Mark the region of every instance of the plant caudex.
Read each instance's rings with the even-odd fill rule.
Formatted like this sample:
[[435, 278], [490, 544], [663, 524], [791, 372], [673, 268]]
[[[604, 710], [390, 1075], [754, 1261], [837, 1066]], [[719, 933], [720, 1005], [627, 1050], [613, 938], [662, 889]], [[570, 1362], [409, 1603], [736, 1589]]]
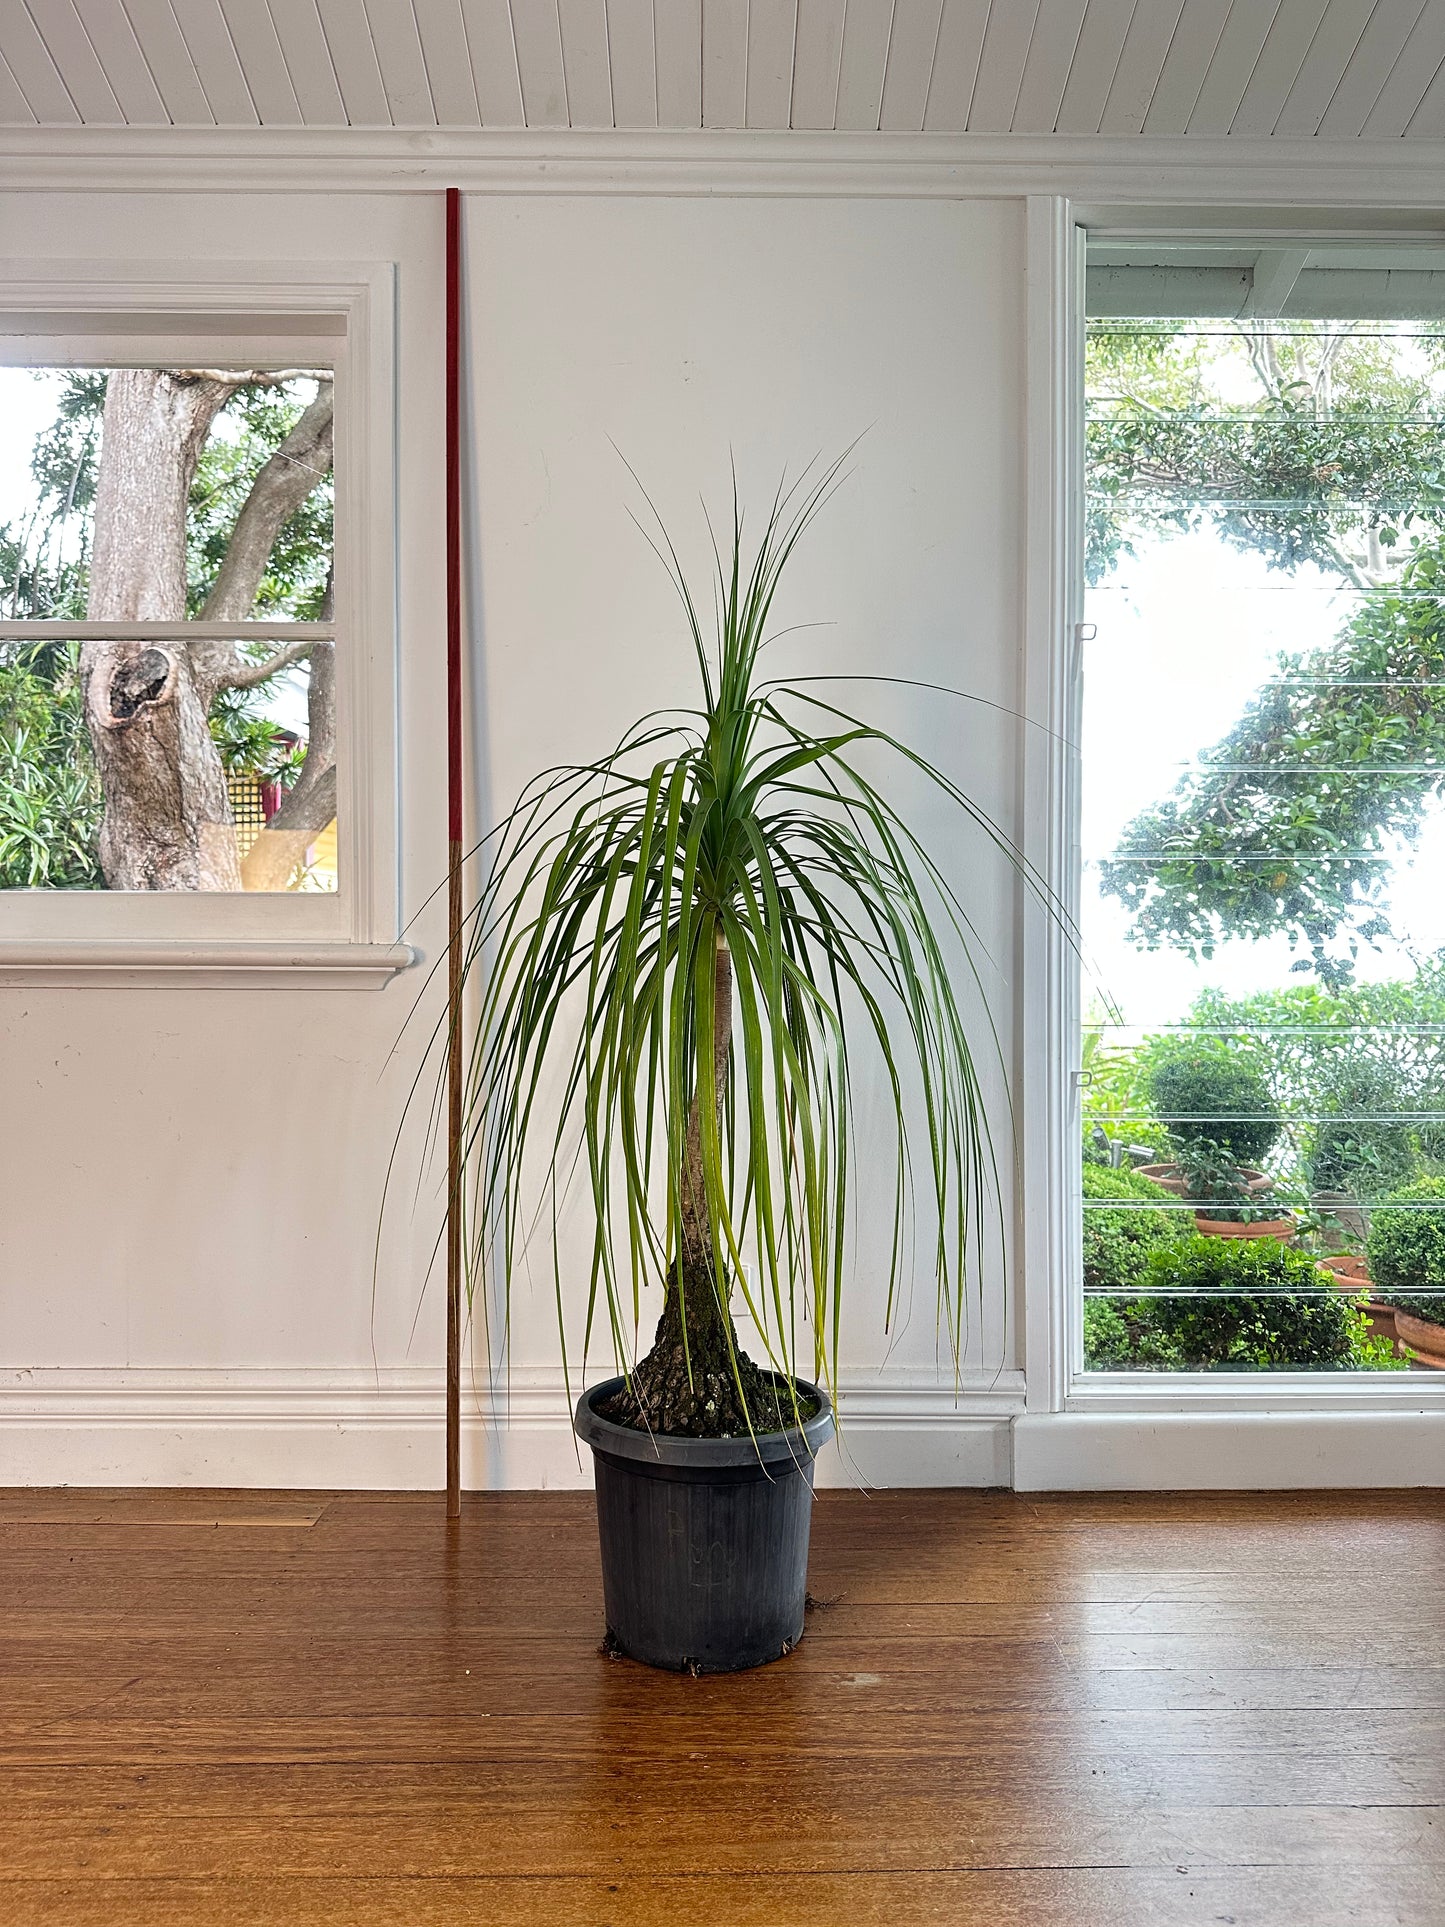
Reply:
[[[668, 1433], [720, 1437], [794, 1424], [803, 1408], [793, 1385], [801, 1327], [813, 1375], [834, 1384], [853, 1176], [853, 1092], [862, 1057], [881, 1073], [881, 1130], [893, 1196], [886, 1318], [898, 1307], [918, 1165], [925, 1175], [939, 1323], [959, 1359], [997, 1180], [971, 1037], [954, 994], [959, 973], [972, 971], [973, 931], [954, 890], [874, 777], [887, 760], [928, 787], [1018, 863], [996, 828], [950, 779], [891, 735], [799, 685], [760, 679], [757, 665], [781, 571], [840, 474], [837, 466], [777, 494], [756, 544], [749, 544], [735, 492], [729, 544], [716, 550], [716, 637], [709, 639], [671, 540], [659, 525], [655, 546], [679, 591], [702, 691], [698, 708], [642, 720], [599, 761], [550, 769], [532, 781], [491, 839], [464, 959], [477, 1001], [466, 1083], [466, 1269], [472, 1304], [493, 1265], [505, 1298], [534, 1229], [550, 1244], [565, 1357], [568, 1292], [557, 1250], [557, 1219], [570, 1177], [579, 1173], [595, 1225], [584, 1293], [587, 1341], [604, 1322], [620, 1362], [629, 1358], [647, 1283], [664, 1283], [655, 1346], [632, 1367], [607, 1416]], [[769, 1370], [742, 1355], [730, 1309], [736, 1294], [764, 1339]]]

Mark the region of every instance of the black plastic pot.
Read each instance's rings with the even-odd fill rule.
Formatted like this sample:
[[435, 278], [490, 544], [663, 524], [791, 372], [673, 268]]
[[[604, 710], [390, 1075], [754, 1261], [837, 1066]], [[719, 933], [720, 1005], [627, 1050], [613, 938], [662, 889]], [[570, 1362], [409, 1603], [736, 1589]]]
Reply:
[[575, 1431], [593, 1449], [606, 1619], [610, 1639], [621, 1653], [656, 1667], [696, 1673], [740, 1670], [778, 1659], [792, 1650], [803, 1633], [814, 1458], [835, 1430], [831, 1402], [818, 1388], [800, 1382], [799, 1389], [820, 1401], [817, 1414], [801, 1428], [737, 1440], [654, 1436], [604, 1419], [593, 1408], [623, 1384], [615, 1378], [585, 1392], [576, 1405]]

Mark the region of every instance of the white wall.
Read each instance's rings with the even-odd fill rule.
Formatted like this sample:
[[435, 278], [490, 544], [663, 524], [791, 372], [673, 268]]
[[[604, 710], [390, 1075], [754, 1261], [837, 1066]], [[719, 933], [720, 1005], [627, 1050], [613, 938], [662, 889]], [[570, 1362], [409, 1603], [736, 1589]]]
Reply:
[[[849, 481], [796, 558], [778, 622], [826, 623], [777, 645], [778, 666], [919, 677], [963, 688], [1000, 709], [893, 691], [876, 712], [956, 773], [1009, 831], [1015, 827], [1016, 732], [1022, 529], [1022, 202], [617, 197], [470, 197], [467, 206], [477, 807], [486, 817], [543, 763], [605, 748], [639, 710], [688, 698], [690, 657], [670, 588], [627, 513], [639, 498], [612, 444], [632, 463], [691, 558], [705, 559], [698, 497], [724, 505], [731, 451], [748, 501], [760, 502], [781, 471], [861, 437]], [[373, 1302], [372, 1249], [382, 1172], [414, 1058], [390, 1053], [416, 985], [413, 975], [384, 992], [1, 990], [0, 1481], [425, 1484], [440, 1482], [440, 1292], [417, 1307], [435, 1215], [392, 1220]], [[317, 255], [398, 262], [402, 775], [405, 902], [418, 906], [441, 873], [443, 771], [439, 196], [29, 196], [0, 201], [0, 256]], [[865, 1250], [843, 1349], [854, 1469], [883, 1482], [999, 1481], [1009, 1476], [1006, 1416], [1017, 1406], [1018, 1374], [996, 1273], [960, 1403], [934, 1337], [931, 1278], [921, 1269], [911, 1314], [890, 1342], [881, 1333], [881, 1281]], [[578, 1481], [559, 1381], [550, 1278], [516, 1298], [506, 1415], [484, 1426], [485, 1367], [466, 1442], [470, 1483]], [[1001, 1035], [1010, 1037], [1015, 885], [980, 838], [961, 838], [929, 805], [922, 815], [976, 908]]]

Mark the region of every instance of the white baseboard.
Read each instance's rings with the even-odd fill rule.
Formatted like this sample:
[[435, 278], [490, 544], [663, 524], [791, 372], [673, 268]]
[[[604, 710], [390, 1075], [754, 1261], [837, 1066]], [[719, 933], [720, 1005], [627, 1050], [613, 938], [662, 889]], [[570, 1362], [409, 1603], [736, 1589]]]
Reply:
[[1445, 1485], [1445, 1411], [1369, 1411], [1316, 1410], [1279, 1412], [1087, 1413], [1029, 1414], [1016, 1419], [1013, 1430], [1013, 1482], [1017, 1490], [1042, 1491], [1377, 1488]]
[[[0, 1374], [0, 1485], [211, 1486], [347, 1489], [434, 1489], [443, 1483], [443, 1380], [433, 1371], [41, 1370]], [[1021, 1373], [970, 1378], [956, 1397], [952, 1386], [899, 1373], [845, 1381], [842, 1398], [843, 1438], [818, 1463], [819, 1485], [1007, 1486], [1012, 1478], [1011, 1424], [1024, 1403]], [[463, 1390], [462, 1484], [470, 1490], [590, 1488], [591, 1458], [575, 1446], [560, 1372], [515, 1372], [491, 1391], [484, 1383]]]

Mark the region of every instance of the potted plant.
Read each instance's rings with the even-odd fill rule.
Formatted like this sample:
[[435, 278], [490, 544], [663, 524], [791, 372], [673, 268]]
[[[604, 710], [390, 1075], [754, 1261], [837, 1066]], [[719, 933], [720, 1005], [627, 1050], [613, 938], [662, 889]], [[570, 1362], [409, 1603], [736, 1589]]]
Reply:
[[[952, 781], [885, 731], [842, 710], [817, 688], [766, 680], [758, 662], [780, 574], [838, 473], [778, 494], [755, 543], [748, 540], [734, 495], [731, 536], [719, 549], [711, 634], [665, 530], [656, 542], [678, 590], [700, 687], [694, 710], [644, 718], [606, 755], [536, 777], [490, 839], [465, 953], [475, 1012], [470, 1028], [465, 1114], [468, 1290], [494, 1282], [505, 1300], [532, 1226], [550, 1229], [564, 1347], [569, 1306], [589, 1343], [604, 1332], [620, 1369], [577, 1399], [575, 1428], [594, 1453], [608, 1638], [616, 1650], [658, 1666], [697, 1672], [746, 1668], [786, 1654], [801, 1637], [813, 1462], [829, 1436], [853, 1188], [852, 1091], [862, 1068], [877, 1072], [893, 1195], [887, 1299], [890, 1318], [901, 1275], [913, 1183], [924, 1183], [939, 1317], [957, 1360], [994, 1178], [972, 1036], [955, 999], [954, 979], [971, 971], [968, 916], [886, 792], [889, 762], [1007, 850], [1002, 838]], [[573, 1173], [587, 1200], [591, 1259], [573, 1275], [555, 1254], [558, 1205]], [[753, 1361], [738, 1341], [733, 1305], [745, 1307], [766, 1357]], [[652, 1347], [638, 1343], [646, 1287], [662, 1287]]]
[[1372, 1213], [1367, 1247], [1371, 1280], [1377, 1297], [1394, 1312], [1394, 1334], [1418, 1363], [1432, 1369], [1445, 1369], [1445, 1175], [1427, 1175], [1399, 1189]]
[[1271, 1190], [1273, 1181], [1259, 1166], [1279, 1137], [1280, 1121], [1272, 1107], [1266, 1083], [1258, 1068], [1228, 1049], [1190, 1046], [1164, 1050], [1150, 1070], [1150, 1100], [1168, 1133], [1174, 1152], [1173, 1162], [1141, 1166], [1142, 1172], [1176, 1195], [1196, 1204], [1195, 1227], [1201, 1235], [1252, 1239], [1292, 1237], [1296, 1228], [1292, 1217], [1262, 1211], [1259, 1201]]

